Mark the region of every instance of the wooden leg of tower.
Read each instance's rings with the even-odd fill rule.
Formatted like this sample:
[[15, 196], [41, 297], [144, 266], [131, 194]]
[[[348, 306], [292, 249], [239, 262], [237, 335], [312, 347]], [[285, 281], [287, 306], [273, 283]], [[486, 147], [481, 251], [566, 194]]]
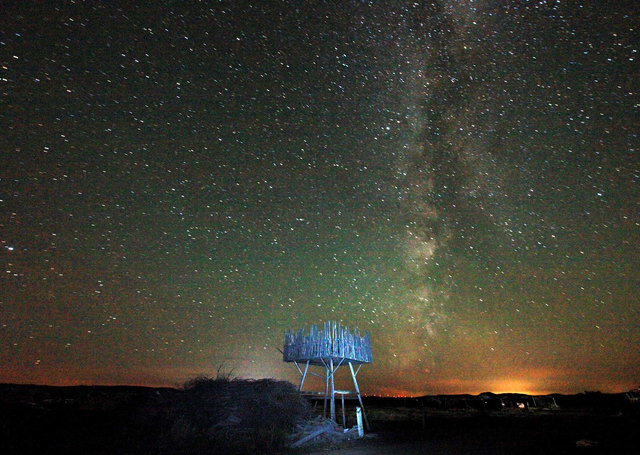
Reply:
[[325, 387], [324, 402], [323, 413], [323, 417], [327, 417], [327, 401], [329, 397], [329, 379], [330, 381], [329, 372], [329, 367], [325, 362], [325, 372], [326, 370], [325, 379]]
[[[309, 366], [310, 362], [308, 361], [307, 361], [305, 367], [304, 372], [301, 371], [299, 367], [298, 368], [301, 374], [301, 379], [298, 391], [301, 392], [303, 388], [304, 381], [305, 381]], [[297, 364], [296, 362], [296, 366], [298, 366]]]
[[349, 364], [350, 369], [355, 388], [361, 408], [366, 430], [370, 432], [370, 427], [367, 419], [365, 409], [362, 400], [361, 395], [357, 381], [356, 377], [357, 373], [356, 371], [355, 373], [353, 366], [351, 362], [348, 362]]
[[331, 416], [331, 420], [336, 421], [335, 399], [335, 395], [334, 372], [334, 367], [333, 358], [330, 358], [330, 362], [329, 363], [330, 367], [331, 381], [331, 399], [330, 404]]

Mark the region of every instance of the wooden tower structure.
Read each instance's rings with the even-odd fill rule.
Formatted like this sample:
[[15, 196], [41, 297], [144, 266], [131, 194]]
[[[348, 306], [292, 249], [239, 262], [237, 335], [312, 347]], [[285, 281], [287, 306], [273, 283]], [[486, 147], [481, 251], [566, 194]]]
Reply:
[[[352, 334], [347, 326], [343, 327], [339, 322], [325, 322], [321, 330], [315, 325], [310, 327], [308, 331], [301, 329], [294, 333], [288, 329], [285, 333], [284, 340], [283, 358], [284, 362], [294, 363], [301, 376], [298, 392], [302, 392], [303, 386], [308, 373], [319, 377], [325, 380], [324, 401], [326, 414], [327, 400], [330, 404], [330, 418], [336, 422], [335, 395], [342, 395], [343, 424], [345, 424], [344, 403], [344, 394], [356, 395], [361, 407], [366, 429], [370, 430], [357, 380], [357, 375], [363, 364], [373, 363], [370, 338], [368, 331], [361, 335], [356, 328]], [[343, 365], [348, 365], [355, 390], [354, 392], [336, 390], [334, 378], [337, 371]], [[310, 366], [324, 368], [324, 375], [308, 371]]]

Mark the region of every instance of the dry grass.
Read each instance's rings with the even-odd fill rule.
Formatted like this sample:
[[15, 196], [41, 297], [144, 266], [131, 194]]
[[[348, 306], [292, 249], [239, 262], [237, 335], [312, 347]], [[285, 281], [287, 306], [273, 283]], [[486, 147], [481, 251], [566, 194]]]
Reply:
[[170, 453], [227, 453], [231, 454], [250, 453], [267, 453], [283, 449], [287, 436], [297, 424], [309, 417], [309, 407], [307, 402], [300, 397], [294, 385], [288, 382], [269, 379], [253, 380], [233, 379], [228, 376], [214, 379], [201, 377], [188, 381], [185, 385], [182, 395], [173, 407], [169, 432], [163, 445]]

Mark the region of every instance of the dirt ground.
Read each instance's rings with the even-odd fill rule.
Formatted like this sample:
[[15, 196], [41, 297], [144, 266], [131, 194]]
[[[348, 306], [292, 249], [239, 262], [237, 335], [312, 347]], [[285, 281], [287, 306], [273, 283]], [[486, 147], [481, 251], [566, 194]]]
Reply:
[[[345, 455], [488, 454], [495, 455], [570, 454], [635, 455], [639, 446], [640, 410], [637, 403], [627, 404], [621, 395], [581, 394], [577, 396], [555, 397], [560, 406], [527, 408], [470, 406], [484, 403], [476, 398], [447, 398], [448, 402], [455, 402], [455, 406], [444, 406], [444, 399], [439, 407], [427, 408], [414, 399], [369, 400], [365, 404], [372, 429], [361, 439], [306, 447], [299, 449], [282, 449], [277, 455]], [[0, 393], [0, 454], [45, 454], [192, 455], [199, 453], [215, 455], [215, 451], [189, 446], [178, 448], [168, 443], [168, 437], [175, 429], [176, 400], [183, 393], [177, 390], [121, 387], [94, 387], [62, 388], [5, 386], [4, 393]], [[347, 428], [355, 424], [355, 404], [347, 408]], [[236, 454], [257, 453], [255, 447], [250, 451], [240, 448]], [[247, 440], [246, 433], [236, 433], [240, 441]], [[274, 453], [261, 446], [263, 453]]]
[[385, 422], [372, 422], [372, 431], [362, 440], [349, 441], [337, 447], [306, 451], [305, 455], [327, 454], [329, 449], [332, 455], [377, 455], [390, 454], [405, 455], [428, 454], [432, 455], [447, 454], [515, 454], [519, 455], [538, 454], [635, 454], [639, 445], [638, 429], [640, 421], [635, 415], [612, 415], [583, 412], [556, 412], [528, 413], [511, 412], [499, 413], [474, 413], [428, 416], [423, 430], [422, 422], [401, 421]]

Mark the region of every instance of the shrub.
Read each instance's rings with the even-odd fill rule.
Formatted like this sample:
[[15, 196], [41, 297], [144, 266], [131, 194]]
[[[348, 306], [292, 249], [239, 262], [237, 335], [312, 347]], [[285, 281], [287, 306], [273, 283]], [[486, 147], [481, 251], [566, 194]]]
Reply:
[[309, 418], [310, 409], [308, 404], [299, 394], [296, 387], [289, 382], [270, 379], [252, 380], [234, 379], [227, 375], [213, 379], [204, 377], [195, 378], [186, 382], [181, 395], [174, 405], [171, 415], [170, 429], [166, 439], [165, 447], [173, 452], [198, 453], [217, 451], [231, 454], [250, 453], [266, 453], [282, 449], [287, 435], [291, 433], [296, 424]]

